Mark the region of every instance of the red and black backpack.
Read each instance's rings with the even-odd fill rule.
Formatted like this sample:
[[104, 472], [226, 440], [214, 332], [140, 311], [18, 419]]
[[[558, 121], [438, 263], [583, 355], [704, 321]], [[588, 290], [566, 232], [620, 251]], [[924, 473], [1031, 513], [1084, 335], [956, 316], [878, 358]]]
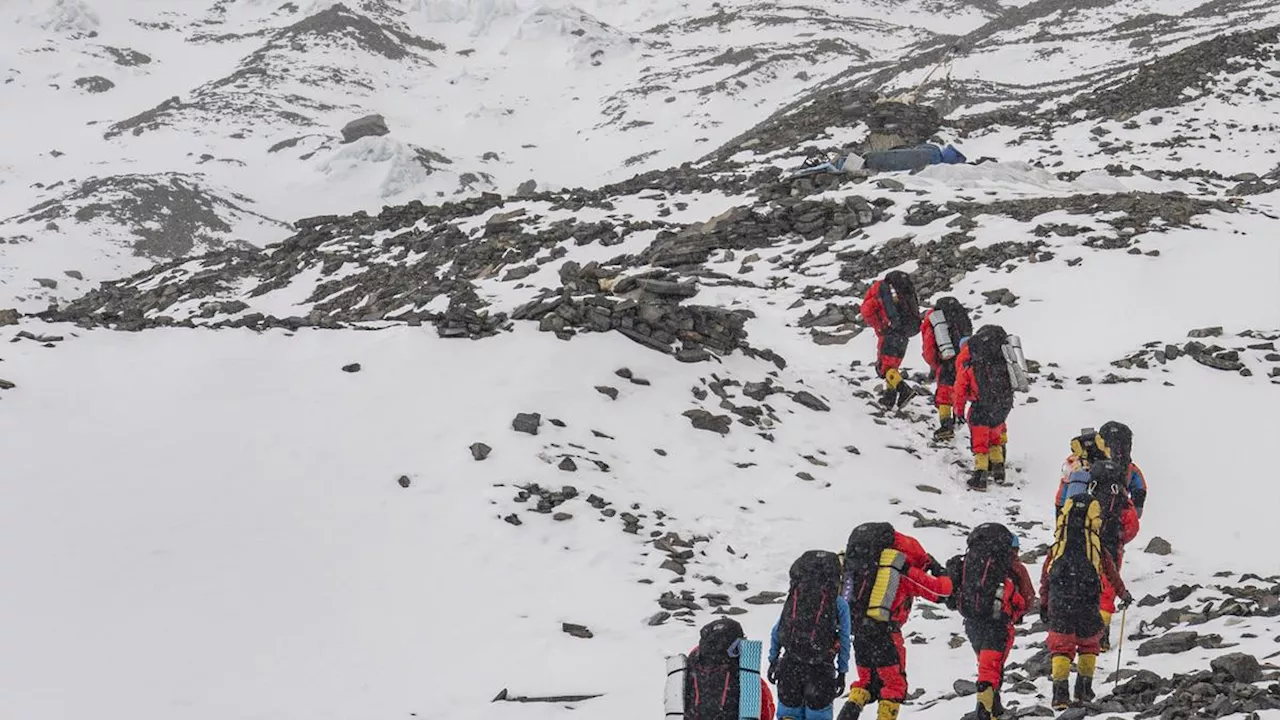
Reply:
[[969, 535], [967, 549], [960, 568], [960, 577], [954, 579], [956, 587], [956, 608], [964, 618], [977, 620], [992, 620], [1005, 622], [1009, 620], [1006, 604], [1007, 581], [1012, 577], [1013, 549], [1014, 534], [1000, 523], [984, 523], [974, 528]]
[[738, 622], [729, 618], [721, 618], [703, 627], [701, 631], [699, 645], [689, 656], [686, 669], [684, 715], [685, 720], [739, 720], [740, 679], [738, 645], [745, 637], [743, 629]]
[[839, 651], [839, 616], [836, 605], [841, 585], [841, 564], [837, 554], [823, 550], [810, 550], [801, 555], [792, 565], [790, 571], [790, 586], [779, 624], [778, 640], [784, 656], [790, 661], [816, 665], [830, 665]]

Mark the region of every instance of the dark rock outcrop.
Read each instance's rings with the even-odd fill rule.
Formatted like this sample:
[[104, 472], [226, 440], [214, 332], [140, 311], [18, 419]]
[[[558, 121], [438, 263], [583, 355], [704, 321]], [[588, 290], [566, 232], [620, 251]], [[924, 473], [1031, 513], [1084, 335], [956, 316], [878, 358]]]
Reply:
[[342, 129], [342, 143], [351, 143], [365, 137], [375, 137], [387, 135], [390, 131], [383, 116], [378, 114], [371, 114], [349, 122]]

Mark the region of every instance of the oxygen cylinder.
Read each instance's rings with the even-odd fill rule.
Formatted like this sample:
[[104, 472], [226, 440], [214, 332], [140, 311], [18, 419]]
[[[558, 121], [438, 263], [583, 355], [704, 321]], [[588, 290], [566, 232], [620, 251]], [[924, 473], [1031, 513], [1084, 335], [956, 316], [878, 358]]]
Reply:
[[941, 359], [950, 360], [956, 356], [956, 350], [952, 343], [948, 324], [945, 316], [941, 310], [934, 309], [930, 316], [930, 321], [933, 327], [934, 335]]
[[1002, 348], [1012, 385], [1017, 392], [1029, 392], [1029, 381], [1026, 362], [1022, 349], [1020, 337], [1010, 334]]
[[678, 654], [668, 657], [666, 661], [667, 675], [665, 687], [665, 717], [669, 720], [683, 720], [685, 710], [684, 705], [684, 684], [688, 657], [684, 654]]

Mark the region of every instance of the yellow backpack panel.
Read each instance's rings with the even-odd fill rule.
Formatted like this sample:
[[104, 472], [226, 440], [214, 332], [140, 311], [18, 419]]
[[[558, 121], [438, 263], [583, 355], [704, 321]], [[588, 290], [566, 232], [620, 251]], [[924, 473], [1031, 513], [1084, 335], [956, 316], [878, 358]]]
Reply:
[[888, 622], [891, 618], [894, 601], [897, 595], [902, 574], [906, 571], [907, 560], [904, 554], [894, 548], [887, 548], [881, 554], [875, 579], [871, 591], [866, 614], [869, 618], [882, 622]]

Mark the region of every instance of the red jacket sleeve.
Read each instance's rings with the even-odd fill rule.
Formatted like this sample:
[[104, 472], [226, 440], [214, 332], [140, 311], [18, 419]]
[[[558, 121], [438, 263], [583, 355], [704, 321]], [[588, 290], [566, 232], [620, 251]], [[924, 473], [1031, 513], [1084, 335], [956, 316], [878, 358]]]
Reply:
[[941, 366], [941, 361], [938, 355], [933, 326], [930, 320], [930, 316], [934, 311], [930, 310], [924, 314], [921, 324], [922, 344], [922, 352], [924, 360], [933, 371], [936, 374]]
[[929, 564], [929, 556], [919, 541], [912, 537], [895, 531], [894, 548], [905, 555], [909, 564], [913, 567], [920, 568], [926, 568]]
[[971, 368], [967, 367], [968, 353], [967, 345], [955, 359], [957, 368], [955, 385], [953, 391], [953, 403], [957, 414], [963, 417], [967, 402], [976, 399], [976, 382], [973, 377]]
[[922, 597], [930, 601], [937, 602], [953, 593], [952, 580], [948, 576], [936, 577], [930, 575], [918, 567], [910, 566], [906, 575], [907, 583], [900, 587], [905, 588], [907, 597]]
[[1139, 533], [1140, 526], [1140, 522], [1136, 508], [1130, 503], [1122, 513], [1121, 518], [1122, 529], [1121, 532], [1121, 540], [1122, 544], [1127, 544], [1133, 541]]
[[887, 320], [879, 296], [880, 284], [878, 280], [868, 289], [860, 308], [861, 314], [865, 322], [879, 335], [883, 335], [887, 325]]
[[[1028, 607], [1025, 596], [1015, 590], [1009, 590], [1009, 596], [1005, 604], [1005, 610], [1009, 613], [1011, 620], [1015, 623], [1019, 622], [1025, 614]], [[1005, 581], [1009, 584], [1013, 581]]]
[[1014, 583], [1017, 594], [1022, 600], [1022, 608], [1015, 615], [1015, 620], [1021, 618], [1027, 608], [1035, 606], [1037, 599], [1035, 589], [1027, 569], [1023, 563], [1015, 558], [1012, 566]]
[[769, 687], [764, 678], [761, 678], [761, 713], [758, 720], [773, 720], [776, 711], [773, 697]]
[[1117, 597], [1122, 597], [1127, 593], [1127, 589], [1119, 573], [1113, 560], [1107, 552], [1102, 552], [1101, 556], [1104, 574], [1106, 575], [1106, 580], [1111, 586]]

